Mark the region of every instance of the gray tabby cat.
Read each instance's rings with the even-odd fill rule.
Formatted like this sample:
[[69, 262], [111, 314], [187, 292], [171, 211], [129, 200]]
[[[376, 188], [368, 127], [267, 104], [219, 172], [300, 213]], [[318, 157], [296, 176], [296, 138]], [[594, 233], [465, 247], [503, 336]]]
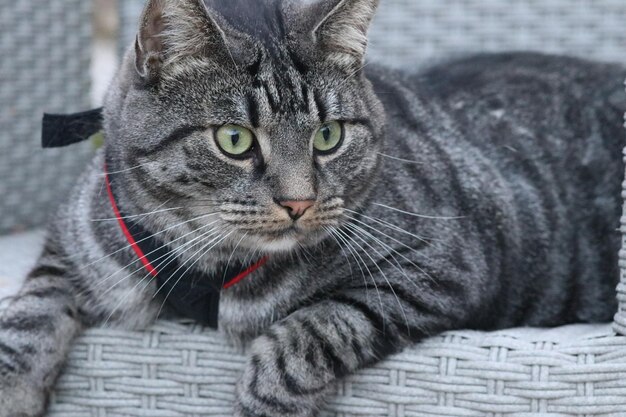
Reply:
[[378, 0], [323, 0], [316, 3], [234, 0], [150, 0], [143, 14], [136, 45], [128, 52], [106, 100], [104, 118], [106, 143], [52, 224], [41, 259], [0, 319], [0, 417], [40, 416], [73, 339], [86, 327], [103, 323], [142, 329], [157, 319], [166, 295], [145, 269], [123, 234], [104, 188], [103, 166], [106, 161], [120, 208], [176, 254], [177, 262], [212, 275], [230, 261], [246, 265], [267, 255], [267, 263], [236, 285], [222, 291], [218, 328], [235, 343], [250, 342], [249, 362], [237, 388], [236, 417], [315, 416], [336, 380], [428, 336], [454, 328], [494, 329], [521, 325], [544, 326], [609, 320], [617, 307], [612, 293], [616, 283], [620, 196], [624, 67], [529, 53], [479, 56], [448, 63], [417, 73], [364, 65], [367, 30]]

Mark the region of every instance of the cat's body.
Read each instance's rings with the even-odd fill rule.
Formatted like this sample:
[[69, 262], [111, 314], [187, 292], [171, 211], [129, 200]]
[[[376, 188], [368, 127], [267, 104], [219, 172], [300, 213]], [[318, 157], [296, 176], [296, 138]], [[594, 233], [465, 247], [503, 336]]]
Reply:
[[[414, 213], [467, 217], [454, 221], [417, 220], [378, 208], [371, 216], [394, 216], [393, 222], [409, 230], [448, 241], [451, 247], [441, 273], [453, 263], [462, 271], [475, 271], [471, 279], [460, 272], [458, 280], [471, 281], [480, 286], [481, 295], [492, 298], [488, 308], [473, 312], [471, 326], [485, 329], [521, 325], [543, 326], [585, 321], [609, 320], [617, 307], [613, 294], [618, 278], [617, 257], [620, 236], [617, 224], [621, 209], [620, 187], [622, 166], [620, 156], [626, 137], [621, 124], [626, 96], [619, 88], [626, 71], [618, 66], [592, 64], [578, 59], [524, 53], [479, 56], [444, 64], [398, 81], [385, 81], [389, 73], [375, 74], [375, 87], [397, 134], [387, 138], [385, 153], [422, 163], [415, 165], [387, 160], [382, 174], [381, 198], [371, 198]], [[413, 187], [402, 195], [408, 183]]]
[[[622, 147], [623, 81], [626, 71], [618, 66], [533, 54], [485, 55], [445, 64], [414, 74], [371, 66], [351, 82], [352, 70], [339, 77], [307, 77], [307, 59], [276, 50], [269, 62], [243, 61], [259, 81], [253, 90], [227, 90], [245, 97], [244, 111], [257, 131], [262, 163], [233, 162], [205, 146], [203, 133], [189, 128], [214, 107], [202, 105], [202, 97], [219, 98], [223, 90], [194, 76], [207, 69], [199, 65], [174, 67], [172, 75], [148, 59], [142, 77], [164, 74], [157, 101], [152, 99], [150, 85], [139, 88], [130, 52], [107, 100], [105, 114], [106, 149], [98, 154], [51, 228], [40, 264], [30, 275], [21, 294], [0, 319], [0, 417], [40, 414], [46, 391], [50, 389], [73, 338], [84, 326], [106, 322], [139, 329], [155, 320], [164, 298], [130, 247], [115, 218], [102, 176], [105, 158], [119, 205], [174, 249], [198, 237], [179, 258], [210, 274], [228, 261], [248, 263], [268, 254], [268, 263], [221, 295], [219, 329], [236, 341], [252, 341], [250, 362], [238, 388], [237, 416], [313, 416], [336, 379], [434, 333], [456, 328], [492, 329], [518, 325], [543, 326], [609, 320], [617, 307], [612, 293], [616, 283]], [[246, 241], [256, 230], [287, 221], [270, 218], [272, 208], [260, 202], [271, 189], [278, 207], [285, 195], [298, 201], [315, 195], [314, 214], [297, 219], [312, 229], [297, 245], [274, 230]], [[298, 133], [332, 117], [346, 120], [346, 144], [332, 157], [319, 156], [311, 163], [308, 140], [297, 141]], [[217, 106], [225, 124], [242, 108], [234, 99]], [[202, 239], [198, 227], [208, 227], [217, 211], [221, 227]], [[283, 68], [276, 78], [276, 61], [288, 55], [296, 70]], [[343, 50], [332, 57], [334, 65], [353, 65]], [[374, 4], [367, 0], [348, 0], [343, 5]], [[217, 243], [204, 255], [205, 241]], [[323, 45], [338, 53], [329, 37]], [[228, 186], [228, 199], [218, 193]]]

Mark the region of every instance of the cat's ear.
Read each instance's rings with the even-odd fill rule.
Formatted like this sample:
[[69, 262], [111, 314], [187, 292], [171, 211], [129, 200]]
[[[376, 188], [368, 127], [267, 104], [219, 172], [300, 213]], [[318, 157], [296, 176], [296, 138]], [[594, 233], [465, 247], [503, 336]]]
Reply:
[[140, 25], [135, 44], [135, 65], [138, 73], [145, 81], [151, 81], [158, 78], [162, 68], [183, 58], [197, 56], [211, 56], [217, 59], [223, 58], [228, 51], [223, 31], [218, 24], [211, 16], [202, 0], [149, 0], [143, 11], [140, 21]]
[[357, 69], [361, 67], [364, 60], [367, 44], [367, 33], [380, 0], [327, 0], [321, 5], [328, 10], [324, 18], [313, 28], [313, 36], [318, 45], [327, 56], [331, 60], [342, 66]]

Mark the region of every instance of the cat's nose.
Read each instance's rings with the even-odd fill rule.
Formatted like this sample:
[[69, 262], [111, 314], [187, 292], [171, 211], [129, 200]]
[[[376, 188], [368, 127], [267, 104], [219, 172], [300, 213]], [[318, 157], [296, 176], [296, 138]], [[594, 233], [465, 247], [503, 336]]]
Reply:
[[290, 217], [294, 220], [296, 220], [302, 216], [308, 208], [309, 208], [316, 202], [313, 200], [284, 200], [278, 202], [282, 207], [286, 208]]

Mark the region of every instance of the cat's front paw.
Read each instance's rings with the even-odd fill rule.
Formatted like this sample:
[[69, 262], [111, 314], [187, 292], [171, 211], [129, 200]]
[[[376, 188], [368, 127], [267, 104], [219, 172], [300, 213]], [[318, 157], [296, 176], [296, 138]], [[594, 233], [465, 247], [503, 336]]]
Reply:
[[317, 415], [325, 395], [333, 388], [333, 384], [319, 384], [320, 375], [316, 375], [315, 367], [304, 358], [278, 335], [274, 334], [259, 337], [253, 343], [246, 368], [237, 386], [237, 397], [235, 407], [235, 417], [313, 417]]
[[0, 417], [40, 417], [44, 416], [47, 404], [48, 395], [44, 390], [39, 387], [24, 380], [19, 381], [13, 378], [8, 378], [0, 372]]

